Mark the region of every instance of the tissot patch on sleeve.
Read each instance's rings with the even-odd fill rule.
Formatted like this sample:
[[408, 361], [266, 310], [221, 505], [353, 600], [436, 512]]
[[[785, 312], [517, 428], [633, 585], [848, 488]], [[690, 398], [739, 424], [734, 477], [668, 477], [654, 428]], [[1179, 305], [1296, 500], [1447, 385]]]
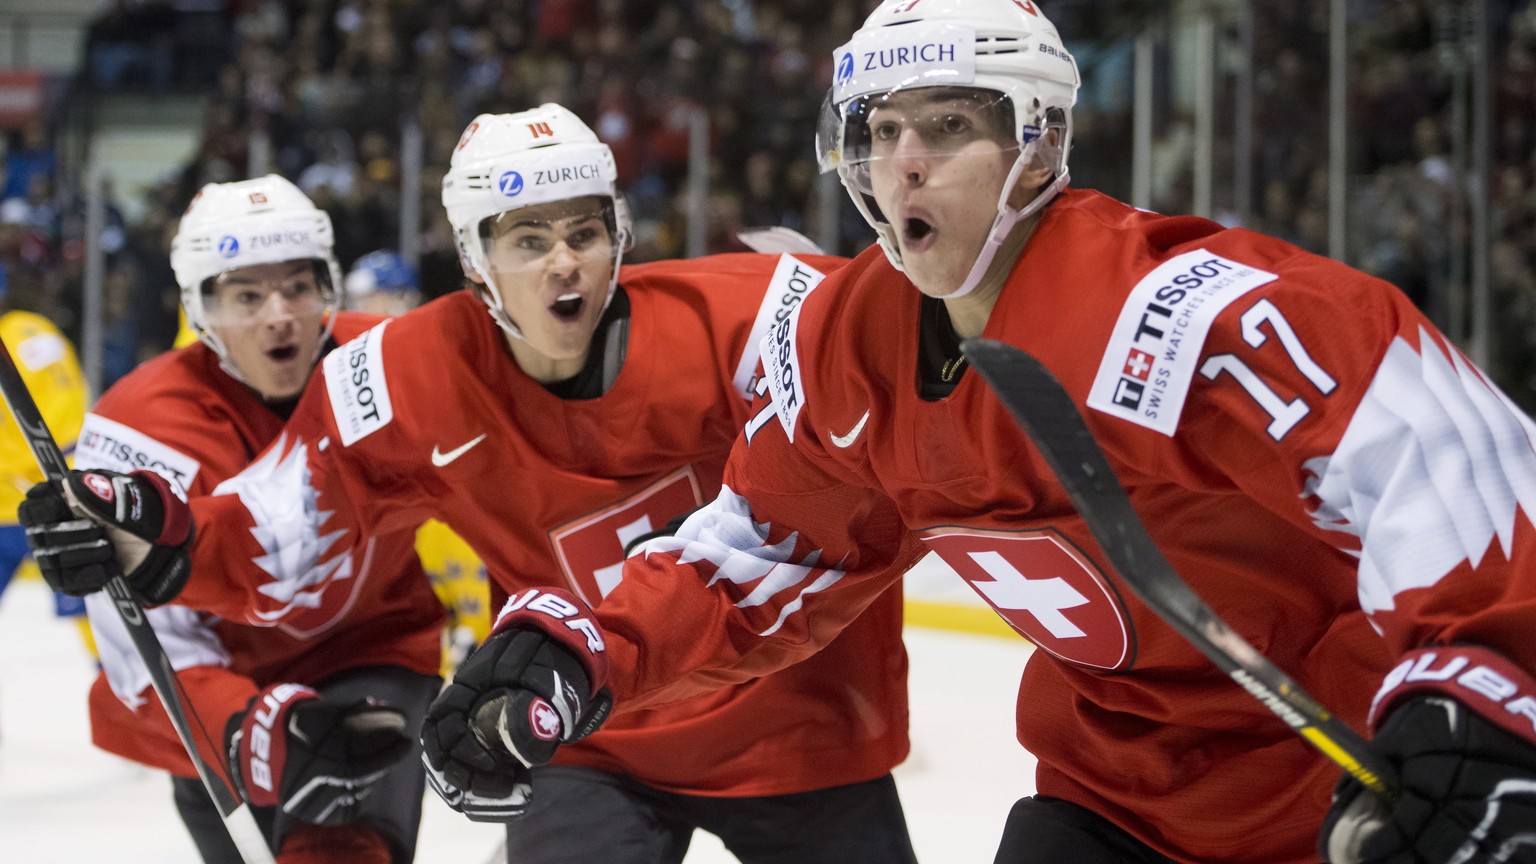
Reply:
[[152, 470], [169, 480], [182, 491], [189, 489], [200, 468], [198, 461], [131, 427], [95, 414], [87, 414], [83, 422], [74, 453], [74, 467], [80, 470], [103, 469], [124, 472], [139, 470]]
[[393, 416], [382, 357], [382, 335], [389, 321], [385, 321], [332, 351], [324, 360], [324, 373], [333, 414], [343, 445], [349, 446], [389, 423]]
[[753, 377], [760, 354], [762, 338], [791, 315], [809, 292], [825, 278], [825, 274], [791, 255], [783, 253], [773, 274], [733, 377], [733, 383], [743, 398], [750, 401], [754, 396]]
[[1171, 258], [1144, 277], [1130, 293], [1120, 313], [1089, 394], [1087, 406], [1170, 436], [1174, 433], [1208, 333], [1218, 313], [1250, 291], [1277, 279], [1276, 275], [1201, 249]]
[[804, 399], [796, 337], [802, 304], [795, 304], [789, 315], [772, 326], [760, 343], [764, 372], [773, 396], [775, 410], [789, 440], [793, 443], [796, 424]]

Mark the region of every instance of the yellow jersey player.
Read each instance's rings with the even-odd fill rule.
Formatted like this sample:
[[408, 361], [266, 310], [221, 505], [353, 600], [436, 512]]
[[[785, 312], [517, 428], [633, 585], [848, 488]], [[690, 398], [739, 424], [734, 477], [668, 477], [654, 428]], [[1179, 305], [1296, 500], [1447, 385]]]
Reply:
[[[74, 348], [58, 328], [41, 315], [19, 310], [0, 311], [0, 337], [11, 354], [26, 384], [66, 457], [72, 455], [90, 396]], [[17, 508], [29, 487], [45, 479], [10, 412], [0, 412], [0, 521], [0, 594], [21, 565], [30, 563], [29, 551], [22, 528], [16, 520]], [[95, 654], [88, 627], [85, 623], [83, 602], [78, 598], [55, 594], [55, 606], [60, 617], [75, 617], [88, 648]], [[4, 302], [4, 270], [0, 267], [0, 305]]]
[[415, 547], [435, 593], [448, 614], [444, 631], [442, 673], [446, 680], [466, 655], [488, 635], [490, 628], [489, 607], [490, 603], [489, 588], [485, 567], [471, 547], [445, 524], [435, 519], [425, 522], [417, 531]]

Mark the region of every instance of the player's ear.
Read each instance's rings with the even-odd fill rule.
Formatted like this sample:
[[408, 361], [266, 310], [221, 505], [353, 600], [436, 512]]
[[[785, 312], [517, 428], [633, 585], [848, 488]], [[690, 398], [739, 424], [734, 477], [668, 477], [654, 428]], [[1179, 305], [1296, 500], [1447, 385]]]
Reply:
[[1042, 165], [1032, 165], [1021, 172], [1009, 197], [1009, 206], [1016, 208], [1021, 208], [1034, 199], [1042, 187], [1051, 181], [1054, 173], [1050, 168]]
[[1015, 185], [1013, 194], [1011, 198], [1017, 197], [1023, 199], [1016, 203], [1010, 199], [1010, 204], [1021, 206], [1031, 200], [1037, 194], [1038, 190], [1049, 182], [1054, 173], [1051, 168], [1041, 165], [1037, 165], [1026, 169], [1021, 173]]
[[[1019, 209], [1034, 199], [1041, 188], [1052, 180], [1054, 173], [1053, 169], [1047, 165], [1037, 152], [1029, 165], [1021, 172], [1009, 197], [1009, 205]], [[1054, 127], [1046, 130], [1045, 134], [1054, 140], [1060, 135], [1060, 131]]]

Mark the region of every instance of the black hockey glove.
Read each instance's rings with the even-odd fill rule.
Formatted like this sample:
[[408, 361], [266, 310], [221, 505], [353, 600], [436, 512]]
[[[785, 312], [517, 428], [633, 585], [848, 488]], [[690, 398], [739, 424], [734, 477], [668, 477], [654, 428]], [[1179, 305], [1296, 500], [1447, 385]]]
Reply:
[[475, 821], [506, 821], [523, 814], [531, 797], [530, 768], [548, 763], [559, 744], [582, 739], [600, 727], [612, 705], [611, 695], [603, 685], [607, 670], [602, 637], [590, 609], [577, 598], [559, 589], [530, 589], [510, 598], [489, 638], [467, 658], [429, 709], [421, 733], [429, 785], [452, 807]]
[[1322, 829], [1320, 852], [1334, 864], [1489, 864], [1493, 862], [1536, 862], [1536, 682], [1504, 658], [1483, 649], [1462, 646], [1414, 653], [1390, 675], [1376, 706], [1386, 715], [1372, 745], [1400, 770], [1402, 791], [1398, 801], [1388, 806], [1347, 775], [1339, 783]]
[[305, 685], [286, 683], [269, 686], [255, 696], [245, 711], [233, 715], [226, 727], [227, 758], [241, 796], [253, 806], [277, 807], [299, 821], [330, 826], [349, 824], [359, 819], [359, 804], [372, 792], [372, 785], [412, 750], [404, 713], [369, 699], [342, 703], [331, 701]]
[[191, 572], [187, 551], [193, 539], [190, 509], [164, 478], [154, 472], [136, 471], [130, 474], [101, 470], [69, 472], [66, 490], [51, 481], [34, 485], [18, 508], [18, 517], [43, 577], [55, 591], [80, 597], [102, 589], [113, 578], [121, 574], [142, 602], [152, 605], [168, 602], [182, 590]]

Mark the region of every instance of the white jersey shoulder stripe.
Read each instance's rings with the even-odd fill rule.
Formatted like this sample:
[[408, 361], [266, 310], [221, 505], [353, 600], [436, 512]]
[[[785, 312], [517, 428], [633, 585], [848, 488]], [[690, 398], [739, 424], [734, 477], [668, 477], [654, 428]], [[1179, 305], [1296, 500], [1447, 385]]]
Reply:
[[1497, 540], [1503, 553], [1509, 556], [1518, 512], [1536, 513], [1536, 458], [1529, 421], [1456, 351], [1448, 354], [1422, 329], [1417, 350], [1400, 336], [1390, 346], [1333, 454], [1308, 460], [1309, 488], [1319, 503], [1311, 516], [1322, 527], [1355, 535], [1360, 540], [1359, 594], [1366, 612], [1394, 609], [1396, 593], [1435, 584], [1464, 561], [1476, 567]]
[[1175, 431], [1210, 328], [1219, 312], [1250, 291], [1275, 280], [1279, 276], [1201, 249], [1172, 257], [1143, 277], [1126, 298], [1101, 361], [1088, 398], [1087, 406], [1172, 437]]
[[762, 339], [768, 335], [771, 329], [785, 320], [812, 290], [825, 278], [825, 274], [790, 254], [782, 254], [772, 276], [733, 376], [733, 382], [738, 393], [748, 401], [752, 400], [755, 369], [759, 360]]
[[393, 415], [382, 355], [382, 338], [389, 321], [386, 320], [329, 353], [324, 360], [323, 366], [330, 404], [343, 446], [349, 446], [390, 423]]
[[183, 494], [190, 488], [200, 469], [199, 461], [127, 425], [90, 412], [84, 419], [76, 446], [74, 467], [81, 470], [102, 469], [126, 472], [137, 470], [153, 470], [170, 481]]

